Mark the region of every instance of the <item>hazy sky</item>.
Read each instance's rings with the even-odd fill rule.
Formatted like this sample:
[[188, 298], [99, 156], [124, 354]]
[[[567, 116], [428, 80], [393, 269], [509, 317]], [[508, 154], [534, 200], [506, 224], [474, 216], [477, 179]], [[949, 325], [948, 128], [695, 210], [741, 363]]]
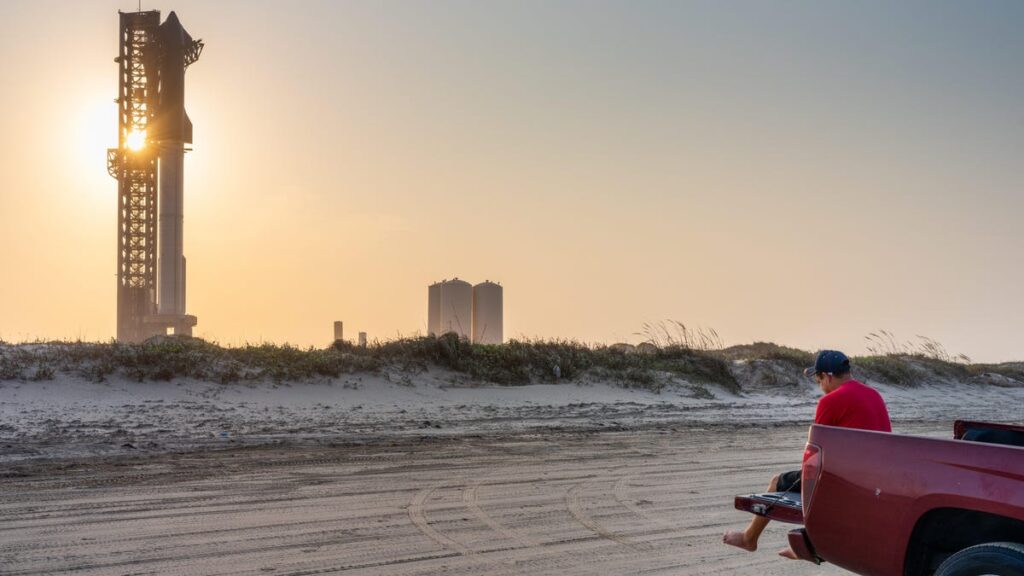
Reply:
[[[907, 339], [923, 333], [979, 360], [1024, 359], [1024, 2], [1001, 2], [550, 2], [298, 2], [181, 0], [172, 4], [143, 3], [144, 9], [176, 10], [186, 28], [208, 46], [187, 74], [186, 102], [195, 127], [195, 151], [186, 157], [185, 253], [188, 259], [188, 309], [199, 317], [197, 335], [229, 344], [262, 341], [325, 345], [336, 318], [379, 339], [426, 330], [426, 284], [448, 276], [505, 285], [506, 337], [565, 337], [594, 342], [631, 341], [644, 322], [670, 318], [716, 328], [728, 344], [765, 339], [806, 348], [833, 347], [862, 352], [865, 333], [884, 327]], [[116, 144], [117, 9], [134, 10], [136, 2], [0, 1], [0, 339], [111, 338], [115, 329], [116, 182], [105, 173], [105, 149]]]

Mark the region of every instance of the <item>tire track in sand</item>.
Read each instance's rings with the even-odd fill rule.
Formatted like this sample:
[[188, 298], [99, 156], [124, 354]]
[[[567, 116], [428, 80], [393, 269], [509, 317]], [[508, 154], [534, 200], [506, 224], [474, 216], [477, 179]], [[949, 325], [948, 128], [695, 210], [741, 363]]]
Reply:
[[637, 478], [640, 474], [634, 473], [620, 477], [613, 485], [613, 495], [616, 501], [622, 506], [637, 516], [647, 521], [652, 522], [664, 528], [672, 530], [677, 530], [682, 527], [652, 515], [641, 508], [627, 498], [626, 492], [624, 487], [626, 483]]
[[579, 493], [583, 487], [592, 483], [590, 481], [585, 483], [577, 483], [570, 487], [566, 493], [564, 499], [567, 509], [577, 522], [600, 537], [617, 543], [638, 552], [643, 550], [644, 546], [633, 542], [629, 539], [610, 530], [597, 521], [585, 511], [580, 502]]
[[507, 538], [512, 540], [527, 548], [535, 548], [541, 546], [541, 542], [532, 539], [516, 532], [498, 522], [480, 506], [478, 491], [484, 483], [497, 476], [499, 471], [504, 472], [510, 468], [501, 468], [467, 486], [463, 492], [463, 502], [475, 517], [496, 532]]
[[425, 516], [424, 504], [433, 493], [440, 488], [447, 486], [450, 482], [440, 481], [425, 488], [416, 494], [407, 509], [410, 520], [423, 534], [445, 549], [467, 556], [471, 556], [476, 553], [458, 542], [442, 534], [432, 527]]

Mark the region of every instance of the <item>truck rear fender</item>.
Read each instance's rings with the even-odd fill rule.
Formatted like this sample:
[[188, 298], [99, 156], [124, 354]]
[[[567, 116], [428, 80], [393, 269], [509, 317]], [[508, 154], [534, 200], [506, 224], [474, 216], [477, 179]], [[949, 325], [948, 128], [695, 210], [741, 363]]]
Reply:
[[969, 546], [991, 542], [1015, 542], [1024, 544], [1024, 520], [979, 510], [945, 507], [932, 509], [920, 515], [915, 525], [907, 546], [903, 572], [905, 576], [923, 576], [931, 573], [949, 556]]

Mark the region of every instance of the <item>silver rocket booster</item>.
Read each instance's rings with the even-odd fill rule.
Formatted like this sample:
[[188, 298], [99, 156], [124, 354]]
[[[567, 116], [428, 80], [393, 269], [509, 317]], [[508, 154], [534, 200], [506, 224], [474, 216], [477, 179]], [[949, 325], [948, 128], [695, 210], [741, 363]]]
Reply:
[[159, 29], [162, 51], [160, 70], [160, 99], [155, 138], [159, 146], [159, 232], [157, 276], [158, 313], [162, 316], [182, 316], [186, 314], [185, 258], [183, 252], [183, 220], [184, 146], [192, 142], [192, 126], [184, 108], [184, 72], [190, 61], [189, 53], [195, 43], [182, 26], [175, 13], [171, 12]]

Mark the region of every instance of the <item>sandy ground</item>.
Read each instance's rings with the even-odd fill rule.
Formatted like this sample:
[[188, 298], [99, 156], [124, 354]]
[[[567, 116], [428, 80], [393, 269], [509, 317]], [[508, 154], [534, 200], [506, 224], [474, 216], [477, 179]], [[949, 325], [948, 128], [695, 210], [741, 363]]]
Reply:
[[[224, 385], [200, 381], [138, 382], [122, 379], [96, 383], [61, 375], [51, 382], [0, 382], [0, 464], [28, 459], [177, 451], [201, 448], [326, 442], [443, 435], [539, 431], [628, 430], [726, 422], [736, 424], [803, 423], [811, 421], [820, 392], [810, 381], [798, 386], [750, 391], [737, 395], [715, 386], [697, 386], [681, 381], [658, 392], [599, 382], [503, 387], [461, 384], [455, 375], [435, 370], [410, 380], [408, 374], [359, 375], [333, 380], [279, 384], [265, 382]], [[950, 422], [957, 417], [1021, 421], [1024, 387], [935, 383], [925, 387], [899, 388], [875, 384], [885, 397], [894, 421]]]
[[[839, 568], [780, 559], [774, 553], [784, 542], [785, 525], [773, 524], [762, 538], [762, 549], [752, 554], [726, 547], [718, 541], [724, 529], [743, 526], [750, 516], [732, 509], [732, 496], [759, 490], [772, 473], [794, 467], [806, 436], [806, 426], [711, 426], [675, 430], [409, 438], [385, 442], [313, 447], [251, 447], [228, 450], [81, 459], [39, 459], [10, 464], [0, 503], [0, 573], [7, 575], [48, 574], [288, 574], [420, 575], [591, 574], [840, 574]], [[949, 434], [944, 425], [907, 425], [896, 431], [942, 435]]]
[[[252, 383], [226, 386], [204, 382], [90, 382], [65, 376], [46, 382], [0, 382], [0, 574], [292, 574], [434, 575], [519, 574], [839, 574], [839, 569], [776, 558], [787, 526], [772, 526], [753, 555], [720, 544], [723, 530], [743, 527], [750, 517], [733, 509], [732, 496], [761, 491], [772, 474], [796, 467], [819, 393], [811, 384], [740, 394], [681, 382], [659, 392], [626, 389], [606, 383], [489, 387], [461, 383], [450, 374], [432, 373], [413, 380], [387, 374], [288, 384]], [[949, 436], [953, 418], [1021, 421], [1024, 387], [939, 383], [907, 389], [878, 386], [888, 402], [897, 432]]]

